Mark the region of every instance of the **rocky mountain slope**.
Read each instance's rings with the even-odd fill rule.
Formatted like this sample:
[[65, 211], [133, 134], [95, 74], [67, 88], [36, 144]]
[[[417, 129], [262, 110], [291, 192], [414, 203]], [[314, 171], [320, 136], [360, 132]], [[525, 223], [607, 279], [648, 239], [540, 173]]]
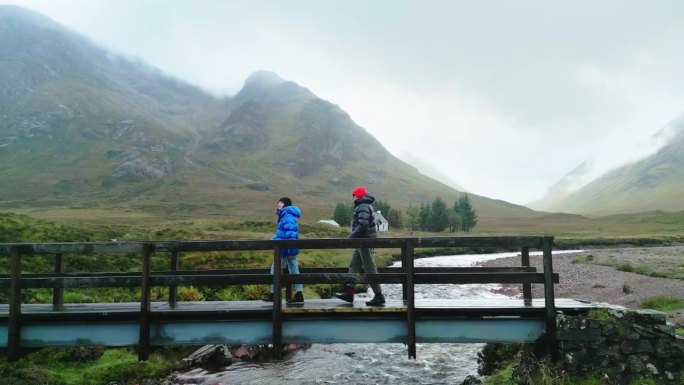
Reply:
[[569, 188], [575, 179], [580, 178], [585, 164], [581, 165], [553, 187], [545, 198], [530, 205], [534, 209], [558, 212], [575, 213], [594, 216], [609, 215], [623, 213], [634, 213], [658, 210], [671, 212], [684, 211], [684, 113], [656, 133], [651, 138], [665, 143], [657, 152], [645, 158], [610, 171], [578, 189], [573, 191]]
[[[361, 184], [398, 209], [430, 201], [439, 195], [451, 206], [460, 192], [419, 173], [416, 169], [390, 154], [379, 142], [336, 105], [319, 98], [304, 87], [266, 71], [255, 71], [235, 97], [217, 98], [138, 61], [128, 59], [102, 49], [85, 38], [39, 14], [15, 6], [0, 6], [0, 163], [6, 166], [0, 169], [0, 211], [21, 208], [98, 208], [110, 210], [140, 210], [166, 217], [264, 218], [270, 215], [279, 196], [288, 195], [314, 219], [330, 217], [336, 202], [349, 202], [352, 187]], [[521, 206], [471, 194], [471, 199], [482, 220], [501, 218], [534, 218], [540, 214]]]

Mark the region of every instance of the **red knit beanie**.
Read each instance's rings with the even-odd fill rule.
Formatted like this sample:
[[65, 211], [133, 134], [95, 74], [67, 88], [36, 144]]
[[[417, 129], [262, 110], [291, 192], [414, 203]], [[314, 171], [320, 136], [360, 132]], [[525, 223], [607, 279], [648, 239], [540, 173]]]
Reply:
[[352, 195], [360, 199], [361, 198], [363, 198], [366, 194], [366, 188], [363, 186], [358, 186], [352, 191]]

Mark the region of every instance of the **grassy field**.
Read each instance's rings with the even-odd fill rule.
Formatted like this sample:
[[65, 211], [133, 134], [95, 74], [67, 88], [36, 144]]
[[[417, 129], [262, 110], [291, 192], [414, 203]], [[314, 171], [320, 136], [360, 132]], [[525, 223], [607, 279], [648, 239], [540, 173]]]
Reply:
[[[532, 217], [505, 217], [479, 216], [478, 224], [471, 233], [431, 233], [415, 231], [414, 236], [511, 235], [553, 235], [560, 239], [606, 239], [610, 242], [617, 238], [650, 238], [666, 240], [684, 240], [684, 212], [671, 212], [655, 211], [643, 213], [619, 215], [595, 218], [589, 218], [577, 215], [542, 213]], [[196, 207], [188, 207], [186, 212], [180, 214], [177, 208], [172, 211], [164, 211], [165, 206], [161, 202], [158, 207], [143, 209], [130, 205], [123, 204], [119, 207], [99, 208], [87, 208], [62, 206], [50, 207], [23, 207], [10, 210], [11, 212], [66, 225], [86, 225], [94, 227], [105, 227], [113, 225], [121, 225], [151, 228], [163, 226], [175, 226], [189, 221], [200, 223], [211, 221], [226, 222], [243, 222], [247, 220], [268, 221], [273, 220], [273, 207], [245, 207], [251, 210], [251, 214], [237, 213], [223, 208], [220, 203]], [[328, 208], [318, 206], [313, 213], [305, 212], [305, 216], [301, 222], [310, 225], [315, 225], [318, 219], [328, 219], [332, 217], [335, 203], [330, 203]], [[392, 230], [382, 236], [406, 236], [407, 230]]]
[[596, 253], [578, 256], [572, 261], [575, 263], [581, 263], [610, 266], [620, 271], [629, 272], [655, 277], [684, 280], [684, 256], [682, 248], [669, 249], [657, 248], [643, 248], [640, 250], [644, 257], [636, 259], [628, 257], [630, 255], [617, 252], [601, 253]]
[[[58, 208], [46, 210], [21, 210], [22, 214], [0, 213], [0, 242], [52, 242], [122, 240], [237, 239], [270, 239], [275, 228], [275, 220], [236, 221], [213, 219], [171, 219], [140, 211]], [[9, 363], [0, 358], [0, 384], [20, 383], [29, 385], [60, 384], [86, 385], [115, 380], [123, 384], [133, 384], [135, 379], [162, 377], [171, 371], [175, 362], [193, 348], [160, 350], [148, 362], [138, 362], [135, 353], [128, 349], [69, 348], [65, 349], [44, 349], [29, 355], [16, 363]], [[444, 236], [526, 234], [555, 234], [558, 246], [573, 247], [582, 244], [606, 245], [666, 243], [684, 240], [683, 233], [670, 218], [675, 214], [663, 214], [648, 217], [647, 226], [632, 217], [633, 221], [642, 224], [624, 233], [612, 229], [610, 225], [618, 222], [625, 228], [630, 228], [624, 219], [609, 218], [598, 224], [595, 219], [593, 230], [584, 228], [587, 218], [569, 216], [564, 223], [553, 216], [544, 220], [524, 222], [512, 227], [510, 223], [490, 221], [472, 233], [431, 233], [415, 232], [413, 236]], [[272, 260], [271, 252], [243, 252], [186, 253], [181, 256], [181, 269], [268, 268]], [[179, 290], [180, 300], [226, 300], [257, 299], [268, 289], [266, 284], [222, 287], [184, 287]], [[68, 256], [66, 271], [140, 271], [140, 255], [132, 254], [113, 259], [98, 255]], [[65, 290], [65, 302], [138, 301], [140, 297], [139, 289], [96, 289]], [[343, 267], [349, 264], [351, 250], [301, 250], [300, 259], [301, 267]], [[300, 232], [302, 238], [346, 237], [349, 230], [303, 221]], [[49, 272], [53, 267], [53, 259], [37, 256], [25, 260], [24, 271]], [[51, 290], [35, 290], [26, 291], [26, 302], [49, 303], [52, 298]], [[384, 267], [399, 256], [399, 250], [378, 249], [377, 264]], [[314, 298], [337, 288], [326, 285], [305, 285], [305, 298]], [[651, 307], [681, 306], [680, 302], [665, 298], [654, 298]], [[167, 269], [168, 255], [154, 254], [153, 269]], [[468, 250], [421, 250], [422, 255], [468, 252]], [[166, 288], [153, 288], [153, 299], [165, 299], [168, 293]], [[405, 229], [381, 234], [385, 237], [407, 236]], [[0, 258], [0, 273], [8, 273], [8, 262]], [[0, 293], [0, 301], [6, 302], [6, 293]], [[565, 230], [556, 234], [553, 228]]]
[[[170, 220], [137, 211], [115, 211], [95, 209], [76, 209], [60, 208], [48, 210], [26, 210], [31, 216], [8, 213], [0, 214], [0, 242], [52, 242], [126, 240], [256, 239], [270, 239], [275, 228], [275, 220], [238, 221], [207, 219]], [[413, 236], [471, 236], [513, 234], [555, 234], [558, 248], [574, 248], [589, 244], [596, 246], [634, 245], [640, 246], [684, 241], [684, 233], [676, 227], [679, 214], [661, 213], [657, 215], [646, 213], [641, 220], [632, 216], [602, 219], [607, 229], [614, 222], [640, 224], [639, 231], [626, 234], [609, 232], [600, 227], [593, 231], [585, 230], [573, 232], [572, 227], [581, 228], [581, 222], [596, 221], [577, 216], [552, 215], [553, 219], [530, 222], [517, 233], [491, 223], [489, 229], [477, 227], [472, 233], [435, 233], [415, 232]], [[181, 269], [268, 268], [272, 261], [272, 253], [256, 251], [236, 251], [238, 252], [184, 253], [180, 259]], [[138, 271], [140, 267], [140, 255], [130, 254], [113, 258], [95, 255], [69, 256], [66, 261], [66, 271]], [[181, 298], [215, 300], [242, 299], [258, 299], [268, 287], [263, 285], [221, 287], [181, 288]], [[140, 293], [134, 289], [74, 289], [65, 291], [65, 299], [69, 302], [109, 301], [113, 299], [137, 301]], [[301, 250], [300, 265], [304, 267], [347, 267], [352, 250]], [[614, 260], [576, 261], [610, 265], [651, 275], [682, 279], [678, 276], [672, 277], [670, 266], [657, 263], [657, 255], [650, 262], [633, 266]], [[302, 238], [333, 238], [346, 237], [349, 230], [302, 220], [300, 234]], [[26, 260], [24, 270], [34, 272], [50, 272], [53, 268], [53, 258], [37, 256]], [[379, 266], [386, 266], [401, 255], [399, 249], [378, 249], [376, 257]], [[463, 250], [459, 249], [441, 250], [417, 249], [417, 256], [440, 254], [497, 251], [493, 250]], [[305, 297], [316, 297], [336, 289], [327, 285], [306, 285]], [[29, 290], [27, 296], [29, 302], [50, 302], [50, 290]], [[169, 261], [168, 254], [153, 255], [153, 269], [167, 270]], [[380, 234], [384, 237], [400, 237], [408, 235], [404, 229]], [[163, 299], [166, 295], [163, 288], [157, 288], [153, 293], [154, 299]], [[8, 272], [8, 259], [0, 259], [0, 272]], [[566, 231], [559, 234], [548, 231], [551, 226], [565, 227]]]

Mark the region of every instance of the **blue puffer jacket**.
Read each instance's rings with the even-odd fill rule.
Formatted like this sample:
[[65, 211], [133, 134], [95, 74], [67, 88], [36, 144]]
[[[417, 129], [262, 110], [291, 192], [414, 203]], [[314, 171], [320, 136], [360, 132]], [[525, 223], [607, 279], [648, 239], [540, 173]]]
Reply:
[[[298, 220], [301, 216], [301, 210], [296, 206], [287, 206], [277, 211], [278, 221], [276, 232], [272, 239], [275, 240], [287, 240], [298, 239]], [[299, 251], [298, 249], [283, 249], [281, 256], [284, 258], [298, 255]]]

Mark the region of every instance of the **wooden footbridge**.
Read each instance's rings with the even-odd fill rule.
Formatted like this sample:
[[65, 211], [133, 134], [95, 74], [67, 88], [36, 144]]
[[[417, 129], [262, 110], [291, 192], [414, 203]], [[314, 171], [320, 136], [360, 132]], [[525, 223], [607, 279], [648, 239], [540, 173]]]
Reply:
[[[407, 343], [409, 358], [416, 358], [416, 343], [445, 342], [536, 342], [543, 338], [553, 346], [557, 311], [572, 313], [587, 311], [592, 305], [579, 301], [554, 298], [554, 285], [560, 279], [552, 270], [552, 237], [540, 237], [455, 237], [344, 239], [307, 239], [284, 241], [238, 240], [0, 244], [0, 256], [10, 256], [10, 273], [0, 276], [0, 290], [9, 290], [9, 304], [0, 304], [0, 347], [6, 347], [9, 360], [17, 360], [24, 349], [51, 346], [95, 345], [116, 346], [136, 345], [140, 360], [147, 360], [151, 346], [218, 343], [231, 344], [272, 344], [277, 347], [287, 343]], [[302, 249], [348, 249], [364, 247], [401, 249], [402, 267], [382, 268], [377, 275], [348, 274], [345, 268], [303, 268], [300, 275], [283, 274], [278, 268], [273, 276], [265, 269], [179, 271], [179, 260], [184, 252], [215, 252], [245, 250], [272, 250], [276, 267], [280, 262], [280, 249], [296, 247]], [[306, 299], [304, 305], [282, 305], [281, 289], [294, 283], [315, 284], [370, 283], [393, 283], [402, 285], [402, 298], [390, 298], [384, 307], [367, 307], [362, 300], [351, 304], [335, 299]], [[414, 267], [414, 249], [427, 247], [497, 247], [520, 250], [521, 262], [519, 266], [495, 268], [475, 267], [454, 268], [440, 267]], [[484, 283], [521, 284], [524, 292], [521, 299], [481, 300], [462, 298], [417, 299], [414, 294], [415, 284], [480, 284]], [[177, 301], [177, 286], [222, 285], [275, 284], [274, 302], [250, 301]], [[113, 258], [122, 253], [140, 253], [141, 270], [133, 272], [64, 272], [65, 260], [70, 255], [103, 254]], [[93, 287], [141, 288], [140, 303], [64, 303], [63, 289]], [[55, 265], [54, 273], [22, 273], [22, 259], [38, 256], [54, 255]], [[49, 288], [53, 290], [53, 304], [22, 304], [22, 289]], [[529, 249], [543, 249], [543, 272], [538, 272], [529, 263]], [[152, 255], [169, 255], [169, 270], [151, 271]], [[169, 299], [164, 302], [151, 302], [151, 288], [156, 286], [169, 287]], [[544, 299], [532, 299], [531, 284], [544, 284]]]

